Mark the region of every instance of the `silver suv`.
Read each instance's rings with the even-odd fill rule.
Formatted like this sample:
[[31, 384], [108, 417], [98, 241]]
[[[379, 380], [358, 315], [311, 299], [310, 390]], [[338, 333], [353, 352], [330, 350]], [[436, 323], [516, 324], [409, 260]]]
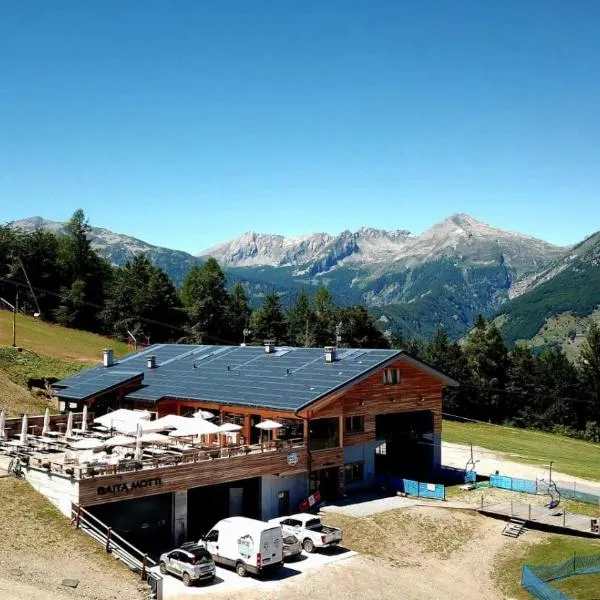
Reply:
[[215, 564], [209, 552], [205, 549], [196, 545], [186, 544], [185, 547], [178, 548], [162, 554], [160, 557], [160, 571], [163, 575], [169, 573], [181, 577], [185, 586], [189, 586], [194, 582], [202, 580], [213, 580], [215, 576]]

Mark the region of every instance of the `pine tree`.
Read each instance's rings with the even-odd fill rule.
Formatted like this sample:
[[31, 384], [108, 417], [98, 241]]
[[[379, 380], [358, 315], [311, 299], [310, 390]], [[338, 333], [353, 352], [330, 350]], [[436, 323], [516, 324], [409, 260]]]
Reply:
[[252, 311], [251, 310], [248, 297], [245, 286], [239, 282], [233, 286], [230, 295], [230, 301], [228, 313], [228, 322], [229, 336], [233, 341], [240, 342], [244, 339], [244, 330], [249, 328]]
[[225, 275], [215, 259], [210, 257], [203, 266], [192, 266], [181, 286], [180, 295], [183, 305], [187, 312], [190, 331], [189, 340], [204, 343], [225, 343], [229, 330], [227, 319], [227, 312], [230, 305], [229, 293], [227, 293]]
[[474, 328], [469, 334], [463, 348], [471, 376], [470, 384], [475, 388], [476, 392], [474, 398], [475, 404], [473, 408], [477, 417], [498, 422], [503, 420], [506, 416], [506, 397], [504, 390], [509, 362], [508, 353], [500, 332], [495, 324], [487, 324], [483, 317], [478, 316]]
[[176, 339], [181, 336], [177, 332], [181, 316], [177, 309], [179, 302], [174, 285], [165, 273], [153, 264], [143, 255], [139, 255], [116, 270], [112, 282], [108, 290], [105, 308], [102, 315], [108, 332], [126, 340], [129, 331], [138, 339], [158, 342]]
[[274, 340], [277, 344], [282, 344], [286, 343], [287, 324], [281, 303], [279, 295], [275, 293], [271, 293], [265, 295], [261, 306], [252, 314], [252, 323], [251, 327], [253, 339], [258, 343], [262, 343], [266, 340]]
[[319, 287], [315, 294], [312, 303], [312, 311], [314, 315], [315, 325], [314, 330], [315, 346], [323, 346], [334, 345], [336, 341], [336, 328], [338, 324], [337, 316], [331, 293], [324, 287]]
[[363, 348], [389, 348], [390, 344], [381, 331], [375, 325], [370, 314], [364, 306], [360, 305], [340, 308], [334, 321], [339, 321], [343, 346]]
[[315, 324], [314, 314], [312, 310], [309, 297], [303, 288], [296, 298], [295, 302], [289, 310], [287, 315], [288, 325], [288, 340], [291, 345], [305, 347], [314, 347], [316, 341], [314, 329]]
[[104, 303], [105, 295], [105, 287], [109, 282], [112, 276], [112, 268], [108, 262], [97, 254], [91, 247], [91, 243], [88, 237], [91, 229], [82, 209], [77, 209], [66, 225], [66, 235], [58, 238], [59, 244], [59, 264], [65, 283], [61, 290], [59, 305], [55, 312], [56, 320], [64, 325], [96, 331], [102, 329], [99, 314]]

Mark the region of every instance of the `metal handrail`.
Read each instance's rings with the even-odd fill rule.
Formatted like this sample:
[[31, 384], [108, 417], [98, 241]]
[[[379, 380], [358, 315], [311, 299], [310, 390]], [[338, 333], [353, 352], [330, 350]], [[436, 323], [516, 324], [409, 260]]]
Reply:
[[[77, 525], [82, 522], [95, 530], [104, 537], [106, 537], [110, 540], [116, 539], [120, 542], [115, 546], [123, 545], [128, 547], [142, 558], [140, 565], [145, 560], [153, 566], [157, 564], [154, 560], [126, 540], [118, 534], [113, 531], [113, 529], [101, 521], [95, 516], [79, 505], [72, 505], [72, 512], [73, 517], [72, 521]], [[92, 524], [92, 520], [96, 522], [100, 527]], [[135, 554], [128, 552], [135, 559]]]

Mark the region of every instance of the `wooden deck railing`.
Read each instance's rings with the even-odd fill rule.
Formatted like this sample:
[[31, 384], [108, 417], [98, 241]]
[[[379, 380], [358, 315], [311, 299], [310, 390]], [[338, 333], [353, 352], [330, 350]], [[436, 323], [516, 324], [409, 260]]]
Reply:
[[72, 460], [65, 459], [63, 462], [53, 461], [50, 454], [46, 455], [29, 455], [29, 466], [45, 470], [51, 473], [65, 475], [79, 480], [95, 477], [114, 475], [134, 471], [149, 470], [167, 466], [172, 466], [216, 460], [225, 460], [232, 457], [242, 456], [304, 448], [305, 444], [302, 438], [286, 440], [276, 440], [265, 443], [236, 446], [192, 448], [180, 448], [172, 447], [168, 450], [162, 450], [161, 454], [140, 460], [124, 459], [115, 464], [108, 464], [103, 462], [88, 464], [78, 464], [76, 457]]

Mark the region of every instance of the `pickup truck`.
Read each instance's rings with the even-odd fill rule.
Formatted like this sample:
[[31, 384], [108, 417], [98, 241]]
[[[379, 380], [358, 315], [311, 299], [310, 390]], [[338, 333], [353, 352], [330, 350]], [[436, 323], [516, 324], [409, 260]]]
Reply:
[[325, 526], [321, 522], [319, 518], [312, 514], [304, 513], [300, 513], [294, 515], [273, 519], [268, 522], [280, 524], [284, 535], [294, 535], [301, 541], [303, 549], [308, 553], [314, 552], [316, 548], [322, 548], [338, 545], [342, 540], [342, 530], [337, 528]]

